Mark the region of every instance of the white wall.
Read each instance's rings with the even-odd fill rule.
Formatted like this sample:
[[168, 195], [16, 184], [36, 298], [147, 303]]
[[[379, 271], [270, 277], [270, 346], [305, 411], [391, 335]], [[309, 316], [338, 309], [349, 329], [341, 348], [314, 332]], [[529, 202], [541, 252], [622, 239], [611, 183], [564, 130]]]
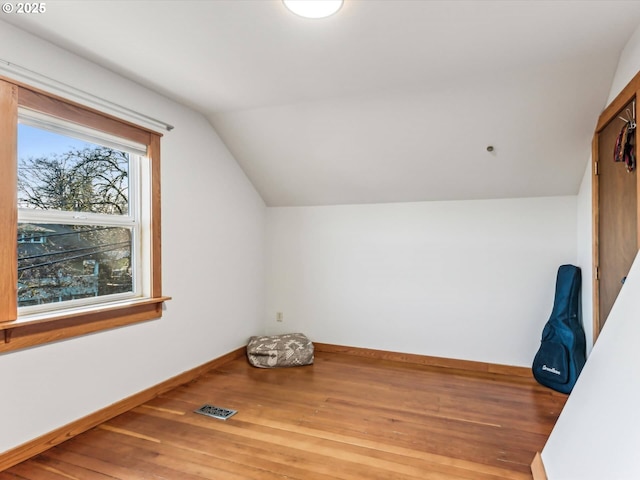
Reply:
[[[312, 341], [529, 367], [539, 345], [541, 331], [551, 312], [558, 265], [576, 262], [576, 196], [525, 199], [437, 202], [342, 206], [279, 208], [267, 208], [266, 276], [267, 280], [267, 325], [269, 332], [300, 331], [306, 333]], [[274, 321], [279, 310], [285, 315], [282, 324]]]
[[607, 321], [542, 453], [542, 457], [549, 480], [634, 480], [640, 478], [640, 416], [637, 409], [640, 404], [640, 349], [638, 345], [640, 333], [640, 262], [638, 256], [611, 311]]
[[0, 375], [4, 382], [0, 399], [0, 411], [5, 412], [0, 430], [0, 452], [5, 451], [245, 344], [249, 336], [262, 330], [264, 302], [263, 266], [265, 205], [209, 124], [201, 115], [0, 21], [0, 58], [28, 68], [175, 125], [175, 130], [165, 134], [162, 144], [163, 272], [164, 293], [172, 297], [161, 320], [0, 355]]
[[[640, 459], [637, 453], [640, 446], [640, 418], [637, 411], [640, 400], [640, 386], [637, 381], [640, 376], [640, 322], [640, 261], [637, 257], [585, 367], [542, 453], [543, 459], [549, 480], [630, 480], [640, 478]], [[611, 88], [608, 103], [612, 101], [640, 69], [640, 27], [638, 27], [623, 50]], [[591, 216], [591, 208], [587, 201], [591, 194], [591, 181], [589, 164], [579, 195], [580, 217]], [[591, 232], [585, 227], [580, 230], [579, 256], [586, 262], [591, 243]], [[583, 305], [590, 305], [592, 301], [591, 290], [585, 286]]]

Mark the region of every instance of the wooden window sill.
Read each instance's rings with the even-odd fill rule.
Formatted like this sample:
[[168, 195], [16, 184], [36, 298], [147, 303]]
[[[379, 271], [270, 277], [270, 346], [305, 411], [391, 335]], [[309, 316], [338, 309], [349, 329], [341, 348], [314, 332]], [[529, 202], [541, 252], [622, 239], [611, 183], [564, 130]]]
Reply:
[[171, 298], [163, 296], [162, 297], [138, 299], [125, 302], [72, 311], [51, 312], [46, 315], [33, 315], [6, 322], [0, 322], [0, 353], [21, 349], [123, 326], [159, 318], [162, 316], [163, 303]]

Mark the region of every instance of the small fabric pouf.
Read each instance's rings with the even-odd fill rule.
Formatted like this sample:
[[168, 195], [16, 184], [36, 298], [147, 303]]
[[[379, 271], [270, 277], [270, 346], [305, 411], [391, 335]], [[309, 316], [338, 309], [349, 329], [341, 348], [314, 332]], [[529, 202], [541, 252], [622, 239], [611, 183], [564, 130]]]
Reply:
[[304, 334], [298, 333], [269, 336], [254, 336], [250, 338], [247, 347], [247, 353], [248, 359], [251, 365], [262, 368], [285, 367], [300, 366], [313, 364], [314, 358], [314, 345]]

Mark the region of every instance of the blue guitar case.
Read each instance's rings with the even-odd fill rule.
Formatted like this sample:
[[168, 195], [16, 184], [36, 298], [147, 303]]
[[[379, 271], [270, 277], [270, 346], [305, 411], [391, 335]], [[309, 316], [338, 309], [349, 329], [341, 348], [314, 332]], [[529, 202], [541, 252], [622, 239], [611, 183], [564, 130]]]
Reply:
[[555, 298], [552, 313], [543, 330], [540, 348], [534, 358], [532, 369], [535, 379], [541, 384], [563, 393], [570, 393], [586, 361], [586, 340], [580, 316], [580, 300], [581, 272], [578, 267], [571, 265], [561, 265], [557, 274]]

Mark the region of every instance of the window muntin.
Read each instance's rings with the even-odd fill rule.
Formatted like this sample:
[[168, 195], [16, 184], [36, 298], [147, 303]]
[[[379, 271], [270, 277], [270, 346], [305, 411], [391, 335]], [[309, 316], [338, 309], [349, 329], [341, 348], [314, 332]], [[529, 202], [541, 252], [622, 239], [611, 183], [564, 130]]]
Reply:
[[145, 159], [130, 151], [139, 152], [141, 148], [132, 142], [83, 127], [76, 128], [75, 124], [21, 109], [19, 114], [18, 141], [18, 305], [20, 316], [50, 310], [110, 302], [141, 296], [146, 289], [142, 283], [147, 276], [141, 271], [148, 262], [143, 262], [141, 180], [140, 169]]

